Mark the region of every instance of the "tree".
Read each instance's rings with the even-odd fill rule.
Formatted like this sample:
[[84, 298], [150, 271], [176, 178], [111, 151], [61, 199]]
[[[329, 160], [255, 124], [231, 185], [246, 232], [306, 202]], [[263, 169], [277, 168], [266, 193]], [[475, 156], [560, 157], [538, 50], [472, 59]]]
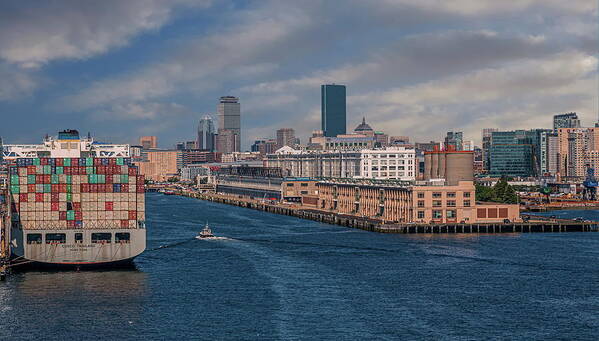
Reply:
[[481, 185], [476, 185], [476, 201], [482, 201], [504, 203], [515, 204], [519, 203], [519, 198], [516, 192], [512, 186], [508, 184], [506, 178], [501, 178], [493, 187], [489, 187]]

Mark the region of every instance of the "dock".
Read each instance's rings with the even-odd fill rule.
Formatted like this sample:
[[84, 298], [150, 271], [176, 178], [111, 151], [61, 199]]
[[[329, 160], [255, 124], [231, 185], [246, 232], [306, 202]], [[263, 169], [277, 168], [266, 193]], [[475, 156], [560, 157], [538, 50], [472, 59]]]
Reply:
[[379, 219], [334, 213], [312, 208], [307, 208], [295, 205], [286, 205], [238, 196], [210, 193], [198, 193], [186, 191], [177, 191], [176, 194], [193, 198], [281, 215], [291, 216], [304, 219], [380, 233], [411, 234], [488, 234], [511, 233], [551, 233], [574, 232], [599, 232], [599, 222], [589, 221], [578, 221], [562, 219], [552, 219], [534, 216], [529, 216], [533, 219], [526, 222], [461, 224], [457, 223], [451, 224], [438, 224], [388, 223]]

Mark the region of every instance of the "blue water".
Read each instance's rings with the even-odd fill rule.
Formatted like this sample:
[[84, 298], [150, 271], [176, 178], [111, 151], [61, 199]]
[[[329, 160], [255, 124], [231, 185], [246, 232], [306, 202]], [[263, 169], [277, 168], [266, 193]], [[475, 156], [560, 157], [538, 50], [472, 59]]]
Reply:
[[[138, 271], [68, 272], [29, 272], [15, 274], [0, 286], [0, 337], [6, 340], [32, 339], [59, 340], [69, 339], [112, 340], [116, 339], [295, 340], [517, 339], [596, 339], [599, 334], [599, 233], [475, 235], [392, 235], [372, 233], [179, 197], [148, 194], [148, 249], [175, 244], [171, 247], [146, 252], [136, 260]], [[215, 232], [232, 240], [202, 241], [192, 239], [207, 219]], [[592, 214], [599, 219], [599, 212], [574, 211], [571, 215]]]

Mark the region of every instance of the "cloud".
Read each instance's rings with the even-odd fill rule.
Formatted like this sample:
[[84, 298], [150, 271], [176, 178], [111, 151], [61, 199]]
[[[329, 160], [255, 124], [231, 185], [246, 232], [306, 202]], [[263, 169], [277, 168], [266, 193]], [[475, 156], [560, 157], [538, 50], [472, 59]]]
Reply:
[[39, 1], [34, 3], [18, 1], [4, 1], [0, 7], [0, 58], [25, 68], [34, 68], [58, 59], [82, 59], [105, 53], [112, 48], [124, 46], [133, 37], [142, 32], [159, 29], [170, 19], [175, 8], [182, 5], [191, 5], [206, 6], [210, 1], [193, 1], [179, 0], [171, 1], [149, 0], [131, 0], [123, 1], [117, 0], [87, 1], [69, 0], [67, 1]]
[[22, 99], [32, 94], [38, 87], [41, 82], [41, 80], [30, 72], [16, 69], [10, 66], [0, 62], [0, 101], [14, 101]]
[[173, 102], [167, 103], [147, 102], [139, 103], [131, 102], [133, 103], [120, 104], [116, 104], [109, 107], [109, 108], [100, 110], [94, 117], [98, 120], [168, 120], [180, 116], [190, 115], [192, 112], [187, 108], [179, 104]]

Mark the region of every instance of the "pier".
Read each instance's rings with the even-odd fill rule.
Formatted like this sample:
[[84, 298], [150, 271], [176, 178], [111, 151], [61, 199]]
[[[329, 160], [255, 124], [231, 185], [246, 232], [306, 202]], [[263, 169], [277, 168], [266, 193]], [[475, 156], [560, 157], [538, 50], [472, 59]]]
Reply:
[[275, 203], [243, 197], [211, 193], [198, 193], [186, 191], [177, 191], [176, 194], [208, 201], [257, 210], [269, 213], [284, 215], [331, 224], [360, 229], [367, 231], [382, 233], [411, 234], [455, 234], [459, 233], [472, 234], [526, 233], [592, 232], [599, 232], [599, 223], [597, 222], [567, 220], [563, 219], [552, 219], [528, 215], [531, 220], [527, 222], [460, 224], [425, 224], [403, 223], [388, 223], [378, 219], [350, 215], [338, 214], [312, 208], [307, 208], [296, 205]]

